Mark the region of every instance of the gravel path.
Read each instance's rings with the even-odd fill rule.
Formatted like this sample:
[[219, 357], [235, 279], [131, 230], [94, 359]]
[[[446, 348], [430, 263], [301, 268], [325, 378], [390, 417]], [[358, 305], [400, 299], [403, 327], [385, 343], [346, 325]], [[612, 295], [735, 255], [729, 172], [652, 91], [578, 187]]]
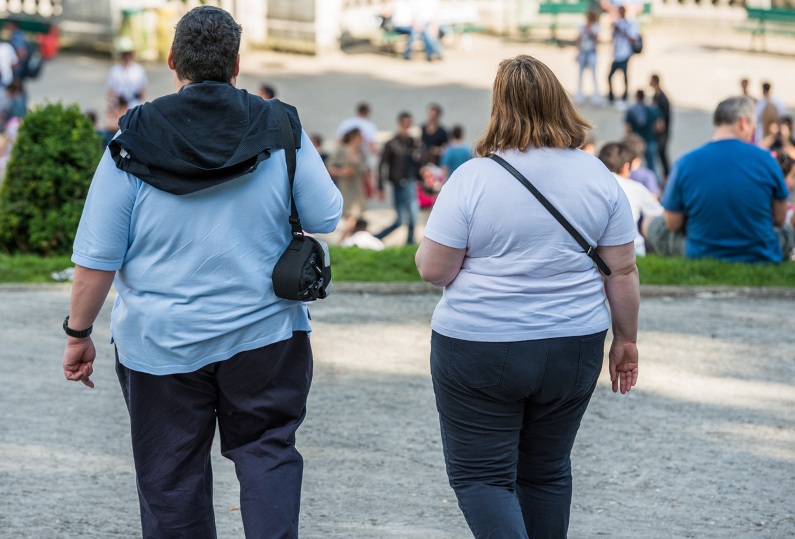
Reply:
[[[623, 398], [610, 393], [604, 372], [574, 448], [575, 489], [570, 534], [571, 538], [782, 538], [795, 536], [792, 494], [795, 483], [795, 355], [792, 348], [792, 300], [703, 296], [644, 298], [641, 314], [641, 375], [639, 388]], [[446, 539], [467, 537], [467, 530], [446, 481], [428, 368], [430, 315], [439, 296], [339, 293], [313, 308], [316, 367], [307, 420], [297, 440], [306, 460], [301, 536], [308, 539], [387, 538]], [[21, 539], [138, 537], [138, 515], [126, 413], [112, 367], [112, 348], [108, 344], [108, 303], [95, 330], [99, 353], [93, 391], [64, 381], [59, 367], [63, 341], [59, 326], [68, 306], [68, 286], [0, 287], [1, 365], [9, 377], [0, 394], [0, 536]], [[216, 515], [221, 538], [243, 537], [233, 466], [215, 451]]]

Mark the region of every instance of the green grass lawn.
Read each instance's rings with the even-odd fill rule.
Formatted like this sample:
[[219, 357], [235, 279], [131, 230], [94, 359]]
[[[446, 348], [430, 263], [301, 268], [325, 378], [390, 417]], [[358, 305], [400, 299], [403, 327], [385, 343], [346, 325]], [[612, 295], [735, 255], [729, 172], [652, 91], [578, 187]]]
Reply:
[[[649, 256], [638, 259], [641, 284], [700, 286], [738, 286], [795, 287], [795, 263], [788, 262], [777, 265], [769, 264], [748, 264], [732, 263], [706, 259], [696, 260]], [[331, 252], [334, 281], [383, 282], [408, 282], [420, 280], [414, 264], [415, 246], [407, 246], [378, 252], [350, 248], [332, 247]], [[40, 283], [53, 282], [49, 273], [62, 270], [72, 265], [68, 256], [47, 258], [25, 255], [0, 255], [0, 283]]]

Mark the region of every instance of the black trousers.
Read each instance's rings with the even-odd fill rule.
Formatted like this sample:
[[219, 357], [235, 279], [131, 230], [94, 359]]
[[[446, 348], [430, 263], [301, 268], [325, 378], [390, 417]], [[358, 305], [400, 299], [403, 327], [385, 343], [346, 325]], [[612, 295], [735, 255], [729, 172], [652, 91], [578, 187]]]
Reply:
[[227, 360], [211, 364], [192, 373], [158, 376], [130, 370], [116, 360], [117, 373], [130, 416], [132, 441], [140, 506], [143, 538], [215, 539], [216, 534], [212, 497], [212, 474], [210, 452], [217, 422], [220, 431], [222, 455], [234, 462], [240, 486], [240, 510], [247, 538], [297, 538], [303, 461], [295, 446], [295, 432], [305, 417], [305, 407], [312, 376], [312, 352], [306, 332], [295, 332], [290, 339], [239, 354]]

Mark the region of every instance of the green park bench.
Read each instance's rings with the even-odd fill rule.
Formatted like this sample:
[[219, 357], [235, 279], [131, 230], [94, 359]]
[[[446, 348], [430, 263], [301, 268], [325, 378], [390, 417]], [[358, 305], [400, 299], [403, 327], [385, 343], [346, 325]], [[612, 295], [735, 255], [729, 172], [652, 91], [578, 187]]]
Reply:
[[53, 26], [52, 24], [42, 20], [11, 17], [5, 17], [0, 19], [0, 30], [4, 29], [7, 22], [11, 21], [15, 22], [19, 25], [20, 29], [27, 33], [38, 34], [49, 34]]
[[777, 35], [795, 36], [795, 9], [789, 8], [778, 8], [766, 9], [747, 7], [746, 5], [745, 9], [747, 14], [747, 23], [736, 28], [741, 31], [747, 31], [751, 33], [751, 49], [756, 49], [757, 40], [760, 40], [762, 44], [762, 50], [767, 50], [766, 35], [770, 34]]
[[[584, 23], [584, 16], [587, 11], [591, 9], [597, 9], [598, 12], [601, 11], [591, 0], [583, 1], [569, 2], [563, 1], [543, 2], [539, 4], [537, 15], [541, 18], [531, 24], [520, 25], [519, 30], [524, 33], [529, 32], [531, 28], [544, 28], [548, 30], [550, 36], [548, 40], [549, 44], [559, 44], [557, 30], [564, 27], [569, 28], [576, 28]], [[643, 15], [651, 15], [651, 3], [647, 2], [643, 4], [643, 10], [638, 14]], [[568, 17], [572, 15], [578, 15], [581, 17], [576, 18]]]

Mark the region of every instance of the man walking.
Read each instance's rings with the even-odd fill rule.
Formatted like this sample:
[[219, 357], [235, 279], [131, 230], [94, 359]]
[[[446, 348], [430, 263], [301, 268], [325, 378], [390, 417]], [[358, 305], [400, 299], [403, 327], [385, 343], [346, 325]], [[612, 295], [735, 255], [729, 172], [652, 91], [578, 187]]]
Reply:
[[[96, 352], [89, 333], [112, 283], [118, 292], [111, 318], [111, 333], [116, 349], [116, 369], [130, 417], [143, 538], [215, 538], [216, 534], [213, 511], [210, 452], [217, 423], [220, 430], [222, 454], [234, 462], [240, 485], [240, 507], [246, 538], [297, 537], [303, 459], [295, 447], [295, 433], [302, 420], [313, 371], [307, 309], [301, 302], [277, 299], [270, 278], [274, 265], [291, 239], [289, 184], [280, 124], [272, 103], [234, 87], [239, 69], [240, 26], [222, 9], [203, 5], [190, 11], [178, 22], [168, 64], [173, 71], [176, 92], [133, 109], [119, 121], [121, 133], [111, 142], [95, 173], [75, 240], [72, 259], [76, 265], [69, 315], [62, 326], [68, 337], [62, 365], [66, 378], [93, 387], [91, 377]], [[295, 108], [286, 105], [298, 153], [293, 194], [305, 230], [312, 232], [333, 232], [341, 213], [342, 199], [301, 125]]]
[[647, 238], [659, 254], [694, 258], [707, 257], [740, 262], [781, 262], [783, 255], [791, 251], [793, 244], [793, 229], [785, 225], [788, 191], [781, 169], [768, 152], [750, 144], [756, 125], [755, 104], [749, 97], [734, 97], [721, 102], [713, 115], [714, 133], [711, 141], [680, 158], [673, 167], [662, 200], [665, 214], [650, 223]]
[[414, 244], [414, 229], [419, 211], [419, 206], [416, 190], [416, 180], [418, 176], [419, 166], [416, 154], [417, 144], [415, 140], [409, 133], [413, 120], [411, 115], [407, 112], [401, 112], [398, 117], [398, 126], [396, 136], [385, 144], [379, 168], [379, 185], [383, 187], [385, 178], [391, 183], [393, 189], [394, 207], [397, 213], [395, 222], [374, 236], [378, 239], [382, 239], [403, 225], [404, 215], [408, 220], [408, 244]]
[[614, 57], [608, 77], [608, 99], [611, 105], [614, 105], [614, 95], [612, 83], [612, 77], [618, 71], [623, 71], [624, 87], [623, 97], [621, 101], [615, 102], [616, 107], [621, 110], [626, 110], [628, 97], [628, 66], [629, 60], [633, 53], [633, 42], [639, 38], [635, 25], [626, 18], [626, 8], [620, 5], [617, 10], [617, 20], [613, 22], [612, 28]]
[[635, 103], [631, 106], [627, 112], [625, 120], [625, 128], [628, 135], [633, 133], [638, 135], [644, 140], [646, 147], [644, 155], [645, 165], [652, 171], [656, 173], [656, 160], [657, 150], [656, 133], [661, 127], [662, 122], [659, 110], [655, 107], [648, 106], [645, 101], [645, 92], [642, 90], [637, 90], [635, 97]]
[[658, 155], [659, 156], [663, 174], [662, 179], [663, 185], [670, 172], [670, 166], [668, 154], [668, 149], [671, 121], [671, 112], [670, 103], [667, 96], [660, 86], [660, 76], [654, 73], [650, 78], [650, 85], [654, 92], [653, 97], [653, 104], [656, 106], [660, 113], [662, 121], [655, 130]]

